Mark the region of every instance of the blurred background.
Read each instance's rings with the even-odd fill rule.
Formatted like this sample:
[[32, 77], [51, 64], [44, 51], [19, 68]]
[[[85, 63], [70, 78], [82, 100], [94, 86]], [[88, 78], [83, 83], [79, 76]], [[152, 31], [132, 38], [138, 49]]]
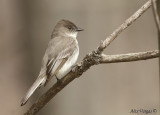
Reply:
[[[39, 74], [41, 62], [43, 56], [49, 40], [50, 40], [52, 30], [57, 22], [62, 19], [68, 19], [86, 31], [79, 33], [78, 38], [80, 50], [80, 55], [78, 61], [82, 60], [85, 55], [90, 52], [98, 46], [101, 40], [103, 40], [109, 35], [130, 16], [144, 4], [147, 0], [66, 0], [68, 1], [60, 0], [0, 0], [0, 93], [0, 115], [22, 115], [36, 100], [40, 96], [53, 84], [51, 83], [46, 87], [36, 91], [25, 106], [20, 107], [20, 101]], [[41, 115], [98, 115], [131, 115], [130, 111], [133, 109], [158, 109], [159, 99], [159, 85], [158, 80], [159, 75], [158, 70], [158, 59], [153, 59], [149, 60], [136, 62], [108, 64], [93, 66], [79, 78], [75, 80], [66, 87], [47, 104], [38, 114]], [[105, 51], [106, 54], [119, 54], [124, 53], [139, 52], [158, 49], [157, 32], [151, 8], [147, 12], [119, 36]], [[158, 115], [158, 113], [153, 114]]]

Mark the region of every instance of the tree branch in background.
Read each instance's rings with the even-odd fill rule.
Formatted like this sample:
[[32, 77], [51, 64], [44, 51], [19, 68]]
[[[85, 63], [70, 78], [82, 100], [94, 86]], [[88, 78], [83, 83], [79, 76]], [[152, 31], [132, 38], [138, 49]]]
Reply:
[[160, 22], [158, 13], [157, 9], [156, 0], [152, 0], [152, 8], [155, 21], [157, 28], [157, 29], [160, 34]]
[[102, 42], [101, 43], [96, 50], [94, 50], [90, 53], [85, 56], [84, 59], [73, 68], [73, 71], [70, 72], [58, 82], [55, 84], [44, 94], [34, 103], [24, 115], [34, 115], [46, 105], [53, 97], [67, 85], [76, 78], [80, 76], [87, 70], [92, 66], [95, 65], [102, 63], [111, 63], [122, 62], [135, 61], [148, 59], [155, 58], [159, 56], [159, 51], [153, 51], [137, 53], [128, 54], [114, 55], [108, 55], [102, 54], [103, 50], [114, 40], [117, 36], [137, 19], [151, 6], [151, 0], [147, 1], [142, 7], [129, 18], [119, 27], [108, 37]]
[[[152, 8], [155, 21], [157, 27], [158, 37], [157, 36], [158, 40], [158, 48], [160, 51], [160, 19], [159, 21], [160, 17], [160, 0], [157, 1], [157, 2], [154, 0], [152, 0]], [[159, 59], [159, 90], [160, 88], [160, 57]], [[159, 92], [159, 94], [160, 94], [160, 93]], [[160, 106], [160, 105], [159, 104], [159, 106]]]

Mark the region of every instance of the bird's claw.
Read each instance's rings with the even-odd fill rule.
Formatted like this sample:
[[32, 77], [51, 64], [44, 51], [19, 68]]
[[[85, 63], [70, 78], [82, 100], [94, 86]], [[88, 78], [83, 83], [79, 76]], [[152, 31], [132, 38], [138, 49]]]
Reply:
[[76, 72], [76, 66], [74, 64], [71, 68], [72, 72]]

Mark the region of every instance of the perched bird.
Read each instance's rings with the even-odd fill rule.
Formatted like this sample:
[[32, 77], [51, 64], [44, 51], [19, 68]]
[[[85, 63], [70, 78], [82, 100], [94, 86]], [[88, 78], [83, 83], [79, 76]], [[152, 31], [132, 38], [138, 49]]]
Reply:
[[27, 102], [30, 97], [34, 92], [37, 88], [43, 85], [45, 86], [51, 79], [53, 76], [57, 78], [57, 80], [60, 78], [64, 77], [71, 69], [72, 66], [76, 63], [79, 53], [79, 49], [78, 42], [76, 38], [79, 31], [83, 31], [83, 29], [79, 28], [73, 23], [70, 21], [66, 20], [62, 19], [64, 20], [60, 20], [56, 25], [52, 33], [51, 40], [50, 40], [47, 48], [42, 61], [41, 69], [39, 75], [36, 80], [30, 88], [24, 97], [21, 102], [21, 106], [23, 106]]

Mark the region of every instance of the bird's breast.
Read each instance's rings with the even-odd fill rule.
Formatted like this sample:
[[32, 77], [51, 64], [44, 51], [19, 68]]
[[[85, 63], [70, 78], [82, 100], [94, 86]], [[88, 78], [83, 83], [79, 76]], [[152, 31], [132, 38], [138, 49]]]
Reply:
[[65, 76], [71, 69], [71, 68], [76, 62], [78, 58], [79, 52], [79, 48], [76, 48], [76, 49], [73, 53], [68, 59], [61, 69], [60, 69], [58, 73], [57, 71], [57, 75], [56, 75], [59, 79]]

